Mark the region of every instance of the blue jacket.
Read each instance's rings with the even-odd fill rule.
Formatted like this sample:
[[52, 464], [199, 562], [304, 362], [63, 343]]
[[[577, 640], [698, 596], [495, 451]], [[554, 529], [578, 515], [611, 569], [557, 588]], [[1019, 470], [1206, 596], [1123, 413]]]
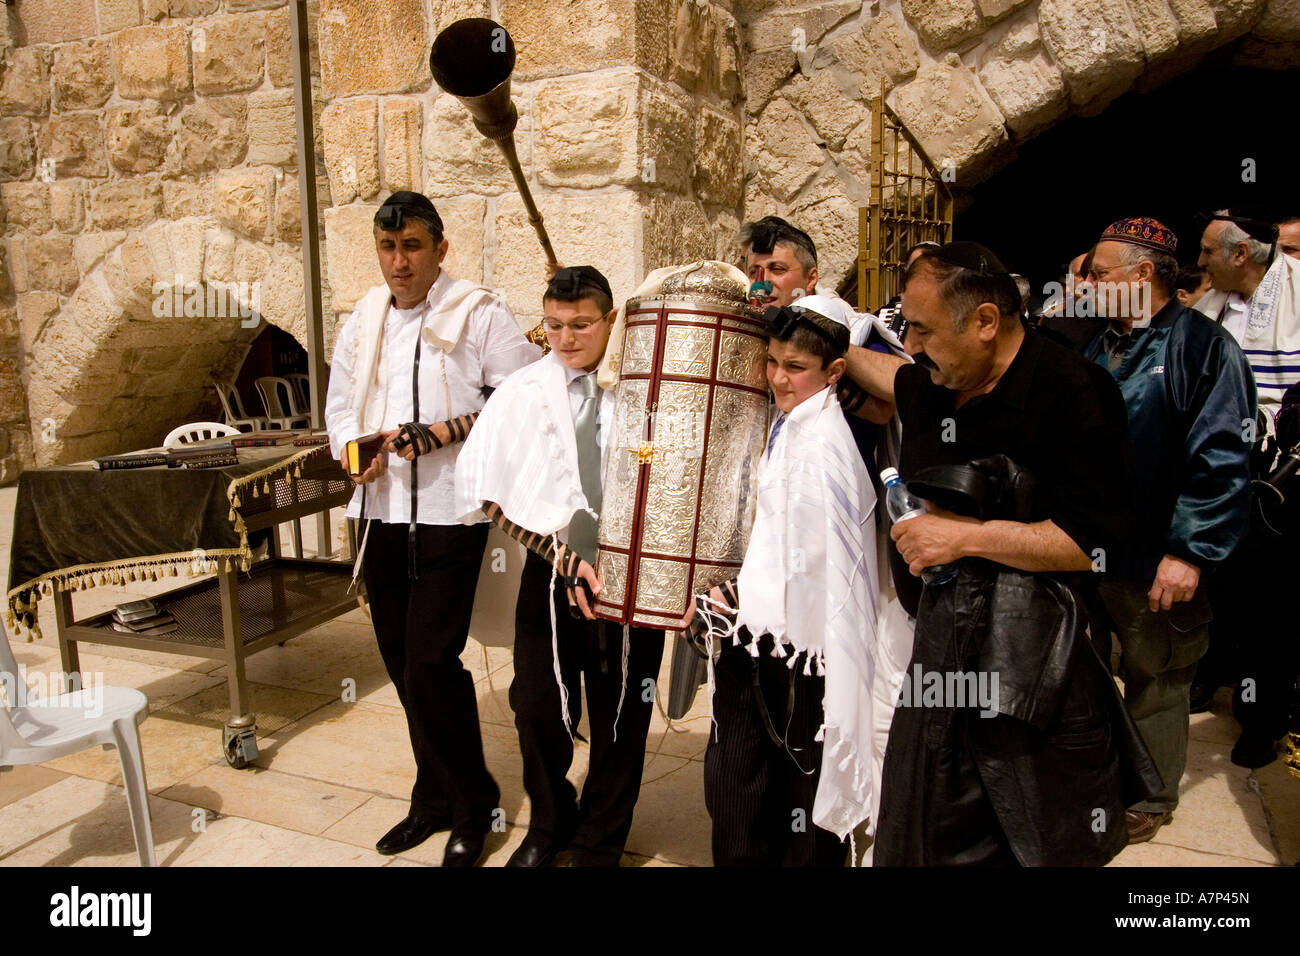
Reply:
[[[1145, 329], [1133, 329], [1133, 339], [1120, 365], [1113, 371], [1128, 410], [1135, 468], [1133, 493], [1138, 523], [1123, 555], [1105, 569], [1117, 577], [1150, 582], [1163, 555], [1172, 554], [1205, 570], [1224, 562], [1244, 535], [1249, 525], [1249, 462], [1256, 411], [1256, 391], [1249, 364], [1237, 343], [1221, 327], [1171, 298]], [[1084, 356], [1108, 367], [1104, 334], [1088, 344]]]

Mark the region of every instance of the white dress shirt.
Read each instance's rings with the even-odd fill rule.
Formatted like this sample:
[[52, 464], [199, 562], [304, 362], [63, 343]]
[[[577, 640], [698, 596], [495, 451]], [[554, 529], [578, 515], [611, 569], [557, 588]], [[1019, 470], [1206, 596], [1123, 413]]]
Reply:
[[[441, 271], [424, 304], [412, 309], [398, 309], [390, 304], [385, 320], [376, 387], [383, 390], [385, 402], [382, 430], [391, 430], [416, 419], [413, 408], [413, 364], [417, 341], [421, 349], [419, 375], [419, 422], [430, 425], [480, 410], [486, 401], [481, 389], [499, 385], [510, 373], [540, 358], [540, 350], [523, 336], [509, 307], [496, 300], [474, 307], [458, 344], [446, 354], [418, 336], [428, 310], [451, 282], [446, 272]], [[349, 406], [355, 356], [355, 339], [359, 323], [355, 312], [340, 330], [334, 350], [324, 417], [336, 457], [347, 441], [362, 436], [356, 414]], [[454, 470], [460, 442], [417, 457], [418, 497], [416, 521], [422, 524], [459, 525], [454, 503]], [[389, 453], [387, 473], [365, 486], [366, 516], [390, 523], [410, 523], [412, 463]], [[346, 513], [351, 518], [361, 517], [362, 488], [358, 486]]]

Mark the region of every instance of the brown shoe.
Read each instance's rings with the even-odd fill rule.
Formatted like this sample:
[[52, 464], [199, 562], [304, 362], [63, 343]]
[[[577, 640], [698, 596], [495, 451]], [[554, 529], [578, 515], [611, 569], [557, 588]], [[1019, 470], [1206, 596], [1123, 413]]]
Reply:
[[1150, 841], [1161, 827], [1172, 820], [1172, 812], [1158, 813], [1135, 810], [1126, 810], [1126, 822], [1129, 834], [1128, 845]]

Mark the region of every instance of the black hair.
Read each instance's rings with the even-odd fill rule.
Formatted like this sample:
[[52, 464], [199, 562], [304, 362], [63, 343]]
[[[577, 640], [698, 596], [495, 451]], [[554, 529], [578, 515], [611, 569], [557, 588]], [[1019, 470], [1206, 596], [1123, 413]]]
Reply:
[[416, 192], [404, 190], [392, 193], [376, 211], [373, 222], [375, 228], [384, 231], [399, 231], [403, 229], [408, 219], [422, 222], [435, 245], [441, 243], [444, 237], [444, 225], [433, 203], [425, 196]]
[[549, 282], [543, 296], [543, 304], [548, 300], [567, 302], [576, 302], [585, 298], [591, 299], [603, 316], [613, 309], [612, 290], [605, 276], [592, 266], [579, 266], [559, 268]]
[[1203, 272], [1196, 264], [1184, 264], [1179, 266], [1173, 289], [1179, 291], [1191, 292], [1198, 288], [1203, 280]]
[[836, 359], [845, 357], [850, 341], [849, 329], [839, 322], [829, 319], [810, 309], [787, 306], [769, 308], [764, 315], [768, 330], [769, 340], [787, 342], [796, 349], [818, 356], [824, 370]]
[[787, 244], [806, 273], [817, 267], [817, 255], [815, 245], [809, 235], [780, 217], [768, 216], [755, 221], [743, 223], [737, 239], [742, 249], [763, 255], [771, 253], [777, 243]]
[[955, 331], [961, 332], [965, 329], [967, 318], [981, 303], [989, 302], [995, 306], [1004, 319], [1020, 316], [1022, 299], [1019, 289], [1009, 273], [998, 271], [983, 271], [956, 265], [941, 258], [933, 252], [926, 251], [905, 272], [904, 286], [923, 270], [933, 275], [938, 283], [940, 298], [948, 309]]

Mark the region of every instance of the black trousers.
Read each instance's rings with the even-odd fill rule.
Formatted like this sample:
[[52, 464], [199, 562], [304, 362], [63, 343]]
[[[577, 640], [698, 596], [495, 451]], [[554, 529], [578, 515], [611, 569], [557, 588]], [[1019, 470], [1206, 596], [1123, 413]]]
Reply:
[[513, 679], [509, 693], [523, 757], [524, 785], [532, 804], [528, 840], [550, 847], [570, 846], [575, 866], [617, 866], [629, 832], [641, 781], [647, 736], [664, 644], [663, 631], [632, 627], [630, 634], [627, 684], [616, 726], [615, 717], [622, 689], [622, 627], [607, 621], [576, 620], [571, 616], [562, 581], [557, 581], [554, 599], [558, 656], [568, 699], [570, 724], [576, 731], [581, 714], [581, 677], [586, 689], [590, 739], [589, 767], [579, 804], [574, 786], [565, 778], [573, 758], [573, 743], [563, 721], [559, 688], [555, 674], [550, 617], [551, 566], [530, 552], [523, 571], [517, 605]]
[[425, 816], [449, 816], [454, 830], [486, 829], [499, 802], [499, 789], [485, 766], [473, 679], [460, 660], [467, 638], [478, 574], [487, 538], [488, 525], [419, 525], [417, 529], [418, 581], [409, 580], [408, 526], [372, 521], [363, 566], [369, 604], [381, 655], [404, 708], [418, 772], [411, 796], [411, 811]]
[[[822, 743], [813, 740], [823, 721], [824, 678], [802, 673], [802, 661], [794, 669], [787, 667], [788, 659], [772, 657], [770, 636], [760, 640], [760, 656], [754, 657], [743, 647], [726, 643], [715, 666], [713, 710], [717, 726], [716, 738], [711, 732], [705, 756], [704, 780], [706, 805], [712, 820], [713, 865], [721, 867], [841, 867], [846, 861], [848, 844], [812, 823], [813, 805], [820, 775]], [[742, 641], [748, 642], [750, 636], [742, 631]], [[782, 742], [773, 741], [772, 730]]]

